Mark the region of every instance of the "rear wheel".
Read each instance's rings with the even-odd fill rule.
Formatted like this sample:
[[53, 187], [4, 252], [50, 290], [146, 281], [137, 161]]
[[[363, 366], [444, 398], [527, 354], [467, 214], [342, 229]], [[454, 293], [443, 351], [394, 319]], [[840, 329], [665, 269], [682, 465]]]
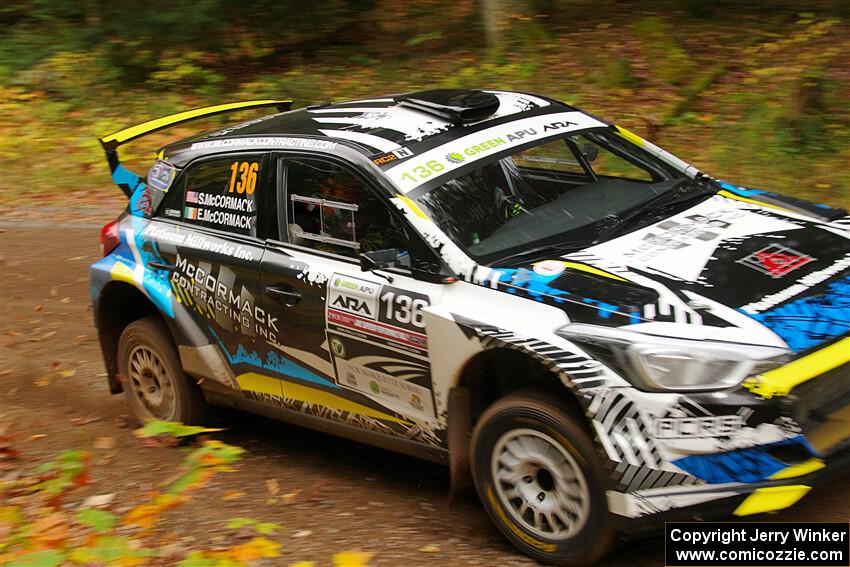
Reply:
[[535, 392], [522, 392], [507, 396], [490, 406], [477, 422], [471, 442], [472, 470], [475, 484], [486, 511], [503, 534], [524, 553], [544, 563], [575, 566], [596, 563], [608, 552], [614, 540], [605, 499], [604, 474], [591, 439], [579, 422], [566, 409]]
[[175, 346], [166, 327], [157, 317], [148, 317], [131, 322], [122, 332], [118, 346], [118, 370], [123, 380], [123, 388], [132, 413], [141, 422], [154, 419], [192, 424], [202, 422], [207, 414], [207, 405], [198, 386], [183, 372]]

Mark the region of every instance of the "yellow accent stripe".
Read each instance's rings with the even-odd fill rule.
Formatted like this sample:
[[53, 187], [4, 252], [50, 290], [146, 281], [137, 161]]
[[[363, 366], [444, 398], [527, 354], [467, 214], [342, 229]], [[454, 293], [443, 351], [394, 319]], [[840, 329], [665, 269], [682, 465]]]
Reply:
[[[585, 264], [567, 261], [557, 261], [567, 268], [581, 271], [598, 275], [620, 281], [628, 281], [626, 279], [606, 271]], [[532, 265], [538, 264], [536, 263]]]
[[303, 385], [285, 381], [255, 373], [247, 373], [239, 375], [236, 379], [239, 385], [243, 390], [258, 392], [278, 396], [283, 396], [298, 401], [323, 406], [328, 408], [406, 425], [412, 425], [412, 423], [395, 417], [391, 415], [351, 401], [331, 393]]
[[116, 262], [111, 269], [110, 274], [113, 280], [129, 283], [135, 285], [135, 282], [133, 278], [133, 270], [121, 262]]
[[646, 141], [636, 134], [626, 129], [619, 126], [615, 126], [621, 136], [635, 144], [639, 146], [643, 147]]
[[803, 357], [797, 359], [786, 365], [758, 376], [748, 379], [744, 382], [743, 386], [753, 393], [768, 399], [774, 396], [786, 396], [796, 386], [844, 364], [850, 362], [850, 336], [827, 347]]
[[104, 143], [114, 142], [121, 144], [135, 138], [153, 131], [158, 130], [177, 123], [209, 115], [236, 110], [290, 103], [290, 100], [258, 100], [224, 104], [190, 110], [152, 120], [117, 131], [100, 139]]
[[429, 217], [419, 208], [417, 204], [407, 197], [399, 194], [395, 195], [417, 216], [424, 219], [429, 220]]
[[756, 200], [743, 197], [735, 194], [726, 190], [719, 190], [718, 194], [728, 198], [757, 205], [762, 207], [766, 207], [771, 208], [782, 211], [786, 211], [790, 212], [789, 209]]
[[235, 377], [240, 389], [254, 392], [277, 396], [282, 396], [281, 380], [272, 377], [254, 373], [246, 373]]
[[758, 489], [746, 498], [733, 513], [737, 516], [743, 516], [778, 510], [786, 508], [794, 504], [804, 496], [812, 488], [804, 485], [792, 485], [790, 486], [783, 486], [763, 488]]
[[775, 480], [791, 478], [802, 476], [815, 472], [826, 467], [825, 463], [821, 459], [813, 458], [805, 462], [790, 466], [775, 473], [769, 477], [771, 480]]

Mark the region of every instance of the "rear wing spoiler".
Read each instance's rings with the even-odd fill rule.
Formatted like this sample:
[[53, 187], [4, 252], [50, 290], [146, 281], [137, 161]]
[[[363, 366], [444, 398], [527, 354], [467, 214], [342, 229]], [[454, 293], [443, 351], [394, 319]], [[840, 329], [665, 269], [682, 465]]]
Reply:
[[117, 150], [121, 146], [131, 141], [157, 131], [190, 121], [215, 115], [244, 110], [267, 107], [274, 107], [281, 111], [289, 110], [292, 100], [258, 100], [223, 104], [185, 111], [145, 122], [114, 132], [99, 139], [106, 155], [113, 181], [120, 187], [125, 194], [129, 197], [143, 179], [139, 176], [127, 170], [121, 165]]

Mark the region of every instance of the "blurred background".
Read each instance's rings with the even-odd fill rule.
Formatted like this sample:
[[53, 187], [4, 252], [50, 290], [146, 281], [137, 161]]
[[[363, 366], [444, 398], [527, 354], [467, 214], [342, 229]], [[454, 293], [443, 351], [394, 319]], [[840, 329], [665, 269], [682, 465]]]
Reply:
[[[253, 416], [228, 416], [215, 438], [175, 451], [174, 430], [159, 442], [133, 433], [123, 398], [109, 395], [90, 305], [87, 267], [99, 258], [98, 231], [127, 205], [112, 182], [97, 137], [145, 120], [205, 105], [261, 98], [293, 98], [295, 106], [443, 87], [514, 89], [548, 95], [625, 126], [718, 178], [846, 208], [850, 203], [850, 8], [848, 0], [633, 0], [363, 0], [359, 1], [227, 0], [7, 0], [0, 4], [0, 448], [0, 525], [0, 564], [57, 565], [72, 556], [83, 562], [168, 565], [193, 557], [192, 565], [217, 565], [212, 559], [274, 566], [303, 560], [322, 565], [530, 565], [497, 533], [473, 497], [449, 508], [446, 468]], [[772, 519], [781, 521], [849, 521], [848, 479], [847, 474]], [[120, 150], [132, 170], [145, 174], [159, 145], [251, 114], [189, 124], [146, 137]], [[624, 544], [603, 564], [607, 567], [662, 565], [663, 542], [657, 537]], [[159, 497], [172, 492], [181, 499], [164, 501]], [[211, 450], [221, 460], [206, 464]]]
[[[845, 0], [713, 0], [405, 0], [381, 0], [301, 2], [294, 0], [105, 1], [9, 0], [0, 7], [0, 83], [2, 87], [2, 192], [70, 195], [109, 183], [97, 137], [132, 123], [202, 105], [253, 98], [293, 98], [296, 106], [436, 87], [478, 87], [525, 90], [561, 99], [630, 128], [715, 176], [740, 184], [846, 206], [850, 187], [850, 57], [850, 3]], [[144, 172], [157, 145], [207, 126], [196, 124], [129, 147], [131, 157], [145, 157]]]

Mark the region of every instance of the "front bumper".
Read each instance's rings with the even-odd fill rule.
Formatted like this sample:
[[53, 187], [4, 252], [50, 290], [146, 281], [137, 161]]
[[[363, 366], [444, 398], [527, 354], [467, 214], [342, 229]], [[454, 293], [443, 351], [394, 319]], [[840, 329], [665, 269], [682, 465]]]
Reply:
[[[625, 532], [639, 532], [669, 521], [745, 516], [787, 508], [802, 498], [814, 486], [850, 470], [850, 337], [845, 336], [804, 355], [773, 373], [769, 373], [733, 392], [689, 396], [685, 401], [710, 415], [709, 424], [725, 417], [747, 415], [744, 427], [735, 432], [738, 441], [762, 440], [735, 450], [700, 451], [700, 431], [691, 430], [688, 439], [663, 439], [656, 436], [656, 442], [671, 454], [683, 455], [667, 462], [688, 473], [692, 481], [681, 485], [634, 490], [608, 491], [609, 507]], [[785, 438], [777, 441], [777, 433]], [[712, 434], [720, 435], [716, 427]]]
[[[850, 480], [850, 440], [845, 440], [826, 460], [812, 459], [812, 463], [817, 462], [819, 466], [807, 465], [816, 469], [807, 473], [801, 463], [796, 470], [803, 474], [751, 483], [739, 483], [719, 485], [706, 485], [684, 489], [656, 489], [628, 495], [642, 504], [647, 513], [633, 518], [615, 516], [618, 530], [627, 534], [638, 534], [656, 530], [666, 522], [719, 519], [734, 516], [740, 517], [780, 510], [794, 505], [814, 487], [830, 482], [838, 477], [845, 476]], [[694, 504], [661, 510], [664, 503], [694, 501]], [[609, 492], [609, 504], [613, 498]]]

